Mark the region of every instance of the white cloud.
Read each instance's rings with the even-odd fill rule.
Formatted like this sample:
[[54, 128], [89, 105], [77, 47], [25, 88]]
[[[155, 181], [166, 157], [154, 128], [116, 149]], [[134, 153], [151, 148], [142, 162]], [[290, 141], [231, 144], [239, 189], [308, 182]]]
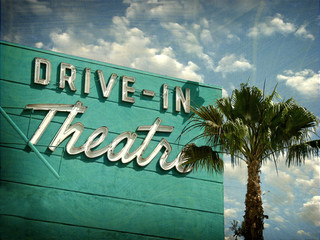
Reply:
[[136, 27], [130, 28], [128, 19], [121, 17], [114, 17], [110, 32], [114, 36], [115, 40], [113, 42], [100, 39], [98, 39], [94, 42], [87, 43], [86, 37], [70, 29], [64, 32], [52, 32], [50, 36], [53, 46], [51, 50], [62, 52], [74, 55], [98, 60], [115, 64], [139, 69], [152, 72], [193, 81], [203, 82], [203, 76], [196, 72], [199, 71], [199, 67], [194, 63], [190, 61], [186, 64], [179, 62], [175, 57], [175, 55], [171, 47], [162, 48], [151, 47], [152, 40], [142, 31]]
[[174, 18], [175, 20], [178, 16], [187, 19], [197, 17], [198, 11], [202, 6], [196, 2], [198, 1], [186, 0], [188, 1], [172, 1], [164, 0], [160, 1], [156, 0], [143, 1], [131, 0], [125, 0], [124, 3], [129, 4], [129, 6], [126, 11], [126, 16], [130, 19], [141, 18], [139, 17], [157, 19], [161, 18], [162, 21], [167, 21]]
[[[284, 204], [293, 204], [295, 198], [293, 184], [297, 176], [291, 173], [290, 168], [289, 170], [285, 164], [285, 157], [280, 155], [277, 165], [278, 172], [277, 173], [275, 165], [273, 161], [269, 161], [264, 163], [261, 169], [262, 174], [261, 178], [263, 183], [267, 184], [275, 189], [271, 192], [268, 192], [266, 195], [268, 199], [273, 202]], [[269, 204], [268, 211], [272, 210], [272, 205]], [[279, 212], [272, 215], [279, 214]], [[284, 210], [286, 209], [281, 209]]]
[[[266, 190], [270, 190], [263, 197], [265, 214], [269, 215], [270, 221], [276, 222], [278, 226], [285, 227], [287, 222], [292, 222], [294, 218], [298, 219], [301, 217], [307, 221], [314, 224], [316, 226], [320, 226], [319, 215], [320, 217], [319, 206], [320, 197], [319, 194], [319, 174], [320, 168], [319, 164], [320, 158], [316, 157], [308, 159], [305, 159], [305, 164], [302, 166], [292, 166], [288, 169], [285, 163], [285, 156], [280, 156], [277, 163], [278, 171], [278, 175], [275, 169], [274, 163], [270, 161], [264, 163], [261, 170], [262, 173], [261, 178], [262, 184]], [[305, 201], [303, 205], [296, 199]], [[293, 215], [293, 212], [297, 212], [298, 213]]]
[[223, 87], [222, 92], [222, 97], [228, 97], [228, 93]]
[[41, 42], [37, 42], [35, 45], [35, 47], [40, 48], [41, 48], [45, 45]]
[[292, 70], [288, 70], [284, 71], [284, 74], [279, 74], [277, 75], [277, 79], [281, 81], [285, 81], [286, 85], [291, 87], [295, 89], [302, 94], [309, 96], [319, 97], [319, 88], [320, 82], [319, 77], [319, 73], [315, 73], [313, 70], [309, 69], [305, 69], [299, 72], [293, 72]]
[[[294, 179], [291, 175], [284, 171], [278, 169], [278, 174], [276, 171], [274, 164], [270, 162], [271, 163], [268, 167], [268, 171], [265, 166], [265, 164], [262, 169], [262, 170], [265, 175], [265, 179], [264, 177], [265, 182], [271, 185], [276, 186], [281, 190], [284, 191], [288, 191], [288, 185], [289, 187], [292, 183]], [[281, 182], [281, 184], [277, 184], [280, 182]]]
[[294, 172], [297, 177], [295, 183], [296, 186], [302, 191], [309, 193], [309, 194], [314, 196], [318, 194], [319, 192], [320, 179], [319, 176], [320, 171], [320, 167], [319, 163], [320, 159], [318, 156], [317, 158], [311, 159], [307, 159], [305, 160], [305, 164], [303, 167], [299, 168], [295, 168]]
[[205, 28], [209, 28], [209, 22], [206, 18], [202, 18], [200, 22], [201, 26]]
[[215, 69], [215, 72], [222, 72], [225, 77], [226, 72], [227, 73], [234, 72], [238, 72], [245, 71], [249, 70], [253, 68], [253, 65], [249, 63], [249, 61], [243, 57], [238, 57], [234, 54], [224, 56], [219, 62], [218, 65]]
[[50, 35], [51, 41], [53, 46], [51, 50], [59, 52], [63, 52], [69, 54], [77, 56], [85, 57], [103, 61], [107, 60], [106, 59], [106, 55], [110, 47], [110, 43], [104, 41], [104, 40], [98, 38], [97, 43], [93, 44], [87, 44], [81, 39], [77, 36], [78, 34], [70, 30], [65, 31], [67, 32], [52, 32]]
[[237, 166], [232, 167], [232, 165], [230, 162], [230, 160], [225, 160], [224, 167], [224, 177], [230, 179], [228, 180], [235, 179], [241, 184], [244, 185], [247, 183], [247, 167], [245, 166], [235, 165]]
[[236, 216], [238, 211], [240, 210], [236, 208], [232, 208], [230, 209], [224, 209], [224, 217], [227, 218], [231, 218]]
[[280, 14], [275, 14], [277, 15], [273, 18], [269, 17], [263, 22], [257, 23], [254, 27], [250, 28], [247, 35], [250, 37], [265, 36], [270, 36], [279, 33], [286, 35], [289, 34], [294, 33], [295, 36], [303, 38], [308, 39], [314, 40], [315, 38], [311, 33], [306, 30], [306, 25], [301, 25], [297, 30], [297, 27], [292, 23], [284, 20], [282, 15]]
[[244, 206], [242, 205], [244, 204], [240, 202], [230, 196], [224, 195], [224, 202], [230, 204], [240, 207]]
[[[203, 48], [200, 43], [199, 44], [198, 38], [195, 33], [192, 32], [188, 27], [180, 25], [181, 24], [169, 22], [171, 23], [163, 23], [162, 26], [163, 27], [170, 32], [170, 34], [174, 37], [173, 39], [184, 52], [192, 56], [195, 56], [202, 60], [205, 64], [205, 65], [208, 69], [213, 70], [213, 61], [209, 55], [205, 54]], [[204, 29], [200, 37], [202, 41], [204, 41], [208, 42], [212, 41], [211, 36], [209, 30]]]
[[21, 11], [26, 13], [29, 12], [30, 14], [41, 15], [47, 15], [51, 13], [52, 11], [53, 10], [49, 7], [50, 3], [49, 2], [34, 0], [26, 0], [27, 4], [17, 4]]
[[320, 196], [313, 196], [311, 200], [303, 204], [303, 207], [299, 210], [301, 210], [300, 214], [303, 218], [309, 222], [313, 223], [315, 226], [320, 227], [320, 206]]
[[310, 236], [310, 233], [306, 232], [303, 230], [298, 230], [297, 233], [298, 235], [303, 236]]
[[11, 32], [9, 32], [9, 33], [1, 37], [1, 40], [7, 41], [9, 42], [20, 43], [22, 42], [22, 38], [19, 34], [15, 34]]
[[208, 29], [204, 29], [204, 31], [203, 29], [200, 35], [200, 38], [203, 43], [207, 45], [209, 45], [213, 43], [212, 37], [210, 31]]
[[295, 27], [294, 24], [287, 22], [286, 24], [283, 20], [281, 15], [279, 14], [277, 14], [275, 18], [274, 18], [270, 21], [270, 25], [274, 27], [275, 31], [278, 31], [282, 33], [289, 33], [293, 31], [294, 31]]
[[227, 35], [227, 39], [230, 40], [240, 41], [240, 38], [236, 35], [229, 33]]
[[285, 221], [285, 219], [283, 217], [279, 216], [275, 216], [272, 220], [277, 222], [280, 223], [284, 223]]
[[276, 33], [280, 33], [284, 34], [293, 33], [296, 29], [295, 25], [289, 22], [284, 22], [283, 17], [281, 14], [275, 14], [277, 15], [273, 18], [267, 18], [265, 22], [259, 23], [256, 24], [253, 28], [249, 29], [249, 31], [248, 36], [253, 37], [255, 37], [259, 35], [263, 35], [268, 36], [272, 35]]
[[312, 34], [307, 31], [305, 27], [307, 26], [305, 25], [301, 25], [303, 26], [300, 26], [298, 30], [295, 33], [295, 35], [300, 37], [308, 39], [315, 40], [315, 38]]

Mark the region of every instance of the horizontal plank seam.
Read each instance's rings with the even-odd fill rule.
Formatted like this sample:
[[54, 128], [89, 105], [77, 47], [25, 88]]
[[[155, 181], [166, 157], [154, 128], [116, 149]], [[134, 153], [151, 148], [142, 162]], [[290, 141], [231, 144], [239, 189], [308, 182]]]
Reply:
[[69, 192], [86, 195], [94, 196], [98, 197], [109, 198], [127, 201], [136, 202], [146, 204], [154, 205], [172, 208], [194, 211], [212, 214], [220, 215], [224, 215], [224, 213], [217, 212], [205, 210], [176, 206], [167, 204], [150, 202], [126, 198], [111, 196], [110, 195], [98, 194], [91, 193], [75, 190], [66, 189], [62, 188], [45, 186], [34, 184], [19, 182], [10, 180], [2, 179], [1, 180], [1, 181], [20, 185], [24, 185], [36, 187], [40, 188], [44, 188], [57, 190]]
[[[223, 184], [223, 182], [222, 181], [218, 181], [205, 179], [194, 177], [193, 177], [186, 175], [181, 176], [181, 177], [189, 179], [193, 179], [195, 180], [202, 181], [219, 184]], [[1, 145], [5, 143], [0, 142], [0, 147], [13, 149], [17, 150], [21, 150], [24, 151], [23, 149], [14, 147], [15, 146], [7, 146]], [[93, 163], [105, 165], [103, 162], [94, 161], [88, 161], [85, 163]], [[143, 171], [151, 172], [153, 173], [157, 173], [158, 175], [158, 172], [153, 170], [145, 169]], [[80, 159], [82, 158], [78, 156], [77, 156], [73, 159], [76, 159], [80, 161], [84, 161]], [[56, 154], [52, 153], [52, 155], [59, 157], [61, 157], [61, 155]], [[169, 175], [174, 176], [173, 173], [169, 172], [166, 173]], [[127, 167], [131, 169], [135, 169], [129, 165], [125, 167]], [[45, 153], [41, 151], [39, 151], [42, 153]], [[111, 161], [110, 163], [112, 163]]]
[[98, 230], [108, 231], [115, 232], [124, 233], [134, 235], [152, 237], [156, 238], [171, 239], [179, 239], [177, 238], [173, 238], [155, 235], [145, 234], [141, 233], [137, 233], [125, 231], [117, 230], [112, 229], [104, 228], [89, 226], [79, 225], [62, 222], [50, 221], [48, 220], [36, 219], [28, 217], [10, 214], [0, 214], [0, 216], [11, 217], [19, 218], [30, 221], [42, 222], [44, 223], [57, 224], [75, 227], [86, 228]]

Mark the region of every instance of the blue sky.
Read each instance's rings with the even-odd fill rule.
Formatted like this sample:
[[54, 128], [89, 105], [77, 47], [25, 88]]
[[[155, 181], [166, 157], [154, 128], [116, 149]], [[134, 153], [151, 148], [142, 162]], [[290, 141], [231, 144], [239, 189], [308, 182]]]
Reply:
[[[299, 0], [295, 1], [213, 0], [198, 1], [194, 0], [168, 1], [155, 0], [141, 1], [127, 0], [121, 1], [113, 0], [105, 1], [93, 0], [79, 1], [1, 0], [1, 40], [56, 51], [156, 73], [223, 87], [223, 96], [230, 95], [233, 89], [250, 78], [250, 83], [262, 88], [266, 80], [266, 92], [271, 92], [276, 84], [278, 92], [284, 100], [293, 97], [299, 103], [319, 116], [319, 1]], [[304, 166], [287, 168], [284, 163], [284, 157], [280, 156], [277, 176], [273, 162], [266, 163], [262, 170], [262, 185], [265, 214], [269, 215], [269, 220], [265, 220], [265, 239], [319, 239], [320, 222], [319, 217], [319, 158], [307, 159]], [[232, 168], [226, 156], [225, 181], [225, 227], [226, 239], [232, 239], [232, 235], [228, 229], [232, 220], [242, 220], [244, 208], [244, 197], [246, 190], [246, 169], [244, 165]]]

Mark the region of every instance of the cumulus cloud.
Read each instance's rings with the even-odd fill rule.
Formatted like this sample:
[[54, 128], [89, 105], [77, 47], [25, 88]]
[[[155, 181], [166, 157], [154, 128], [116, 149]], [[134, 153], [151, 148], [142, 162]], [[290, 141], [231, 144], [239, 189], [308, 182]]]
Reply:
[[265, 22], [257, 23], [254, 27], [249, 29], [249, 31], [248, 36], [253, 37], [260, 35], [262, 35], [269, 36], [278, 33], [286, 34], [294, 32], [296, 29], [295, 25], [289, 22], [285, 22], [282, 15], [281, 14], [277, 14], [274, 18], [267, 18]]
[[306, 232], [303, 230], [298, 230], [297, 233], [298, 235], [303, 236], [310, 236], [310, 233]]
[[281, 216], [276, 216], [273, 218], [273, 222], [274, 221], [278, 223], [284, 223], [285, 221], [285, 219]]
[[[181, 25], [177, 23], [169, 22], [171, 23], [163, 23], [162, 26], [163, 27], [175, 38], [172, 40], [176, 42], [178, 47], [180, 48], [186, 53], [192, 56], [195, 56], [202, 60], [205, 64], [205, 65], [208, 69], [213, 70], [213, 61], [211, 57], [205, 53], [195, 33], [191, 31], [188, 27]], [[208, 42], [212, 41], [211, 35], [209, 30], [204, 29], [201, 34], [200, 37], [202, 41]]]
[[[285, 156], [280, 156], [278, 164], [277, 163], [278, 172], [276, 171], [274, 162], [270, 161], [266, 162], [262, 167], [262, 181], [267, 184], [273, 188], [278, 191], [266, 194], [271, 201], [281, 201], [281, 204], [293, 204], [295, 199], [295, 187], [301, 188], [301, 190], [311, 194], [315, 191], [311, 191], [312, 188], [316, 188], [320, 185], [316, 183], [319, 178], [319, 174], [317, 174], [317, 170], [316, 166], [318, 161], [315, 159], [305, 159], [305, 166], [301, 167], [294, 167], [288, 168], [285, 164]], [[310, 184], [308, 188], [306, 188], [306, 184]], [[270, 204], [270, 210], [272, 207]], [[268, 205], [265, 206], [269, 207]], [[285, 209], [282, 210], [285, 211]]]
[[210, 31], [208, 29], [204, 29], [204, 31], [203, 29], [200, 35], [200, 38], [203, 43], [208, 45], [213, 43], [212, 37]]
[[10, 42], [20, 43], [22, 42], [22, 38], [19, 33], [15, 34], [16, 33], [9, 32], [9, 33], [1, 37], [2, 40]]
[[16, 6], [18, 9], [19, 13], [26, 14], [32, 14], [40, 16], [47, 15], [52, 13], [52, 9], [48, 6], [50, 6], [50, 3], [48, 2], [36, 0], [27, 0], [24, 2], [22, 2], [18, 4], [16, 4]]
[[231, 165], [230, 161], [226, 160], [224, 164], [224, 177], [230, 179], [236, 179], [240, 184], [245, 185], [247, 182], [247, 168], [244, 166], [236, 166], [232, 167], [232, 163]]
[[229, 209], [224, 209], [224, 214], [225, 218], [231, 218], [236, 216], [238, 211], [239, 211], [239, 209], [233, 208]]
[[230, 40], [240, 41], [240, 39], [237, 35], [229, 33], [227, 35], [227, 39]]
[[37, 42], [35, 45], [35, 47], [40, 48], [41, 48], [45, 45], [41, 42]]
[[78, 56], [90, 58], [97, 60], [106, 61], [106, 55], [108, 51], [108, 47], [110, 47], [110, 43], [106, 42], [102, 39], [98, 39], [96, 43], [89, 44], [84, 42], [83, 40], [79, 38], [77, 33], [70, 30], [65, 31], [67, 32], [52, 32], [50, 35], [51, 42], [53, 46], [51, 49], [53, 51], [62, 52]]
[[218, 65], [215, 69], [214, 71], [217, 72], [221, 72], [224, 77], [226, 73], [236, 72], [240, 72], [249, 70], [253, 68], [253, 66], [248, 60], [243, 57], [238, 57], [234, 54], [224, 56], [219, 62]]
[[320, 196], [313, 196], [311, 200], [303, 204], [303, 206], [300, 210], [300, 214], [304, 219], [313, 224], [317, 227], [320, 227], [320, 217], [319, 219], [320, 213]]
[[313, 70], [309, 69], [305, 69], [299, 72], [293, 72], [292, 70], [288, 70], [284, 71], [284, 74], [279, 74], [277, 75], [277, 79], [281, 81], [285, 81], [286, 85], [291, 87], [293, 88], [302, 94], [306, 95], [307, 96], [312, 96], [319, 97], [319, 88], [320, 82], [319, 77], [319, 73], [315, 73]]
[[233, 196], [224, 195], [224, 202], [229, 204], [232, 205], [239, 207], [242, 207], [244, 204], [242, 202], [238, 201], [239, 200], [232, 197]]
[[269, 17], [263, 22], [257, 23], [254, 27], [250, 28], [247, 35], [250, 37], [265, 36], [270, 36], [279, 33], [286, 35], [294, 33], [296, 36], [308, 39], [315, 40], [314, 36], [305, 29], [306, 25], [303, 25], [298, 28], [292, 23], [284, 20], [283, 18], [285, 18], [280, 14], [276, 14], [276, 16], [272, 18], [273, 17]]
[[318, 195], [319, 191], [320, 180], [319, 176], [320, 172], [320, 167], [319, 162], [320, 164], [320, 158], [318, 157], [317, 157], [313, 159], [307, 159], [305, 160], [305, 164], [303, 167], [299, 168], [293, 168], [291, 173], [295, 174], [296, 178], [295, 185], [297, 187], [303, 191], [307, 192], [313, 196]]
[[228, 94], [227, 89], [226, 91], [223, 87], [222, 92], [222, 97], [228, 97]]
[[197, 17], [197, 9], [201, 9], [201, 5], [196, 2], [191, 0], [181, 1], [169, 1], [165, 0], [161, 1], [155, 0], [142, 1], [132, 0], [126, 0], [123, 2], [129, 5], [126, 11], [126, 17], [130, 19], [138, 18], [142, 17], [147, 18], [159, 19], [160, 18], [164, 21], [170, 21], [171, 18], [175, 19], [179, 16], [185, 19]]
[[[271, 185], [278, 186], [279, 189], [283, 191], [288, 191], [288, 186], [290, 186], [294, 179], [293, 178], [290, 174], [282, 170], [279, 170], [278, 168], [278, 173], [276, 172], [275, 167], [271, 162], [271, 166], [267, 168], [268, 167], [263, 167], [263, 170], [262, 170], [265, 174], [265, 182]], [[281, 183], [279, 186], [278, 183], [281, 182]]]
[[[302, 218], [316, 226], [320, 226], [319, 213], [319, 204], [320, 198], [318, 190], [319, 190], [319, 172], [320, 168], [319, 164], [320, 158], [316, 157], [305, 160], [304, 166], [294, 166], [287, 168], [285, 161], [285, 156], [280, 156], [277, 166], [278, 168], [278, 173], [276, 172], [274, 164], [272, 161], [268, 161], [263, 165], [261, 170], [262, 174], [261, 176], [262, 182], [267, 184], [270, 190], [265, 195], [263, 199], [263, 206], [266, 214], [269, 215], [270, 221], [276, 222], [278, 226], [285, 226], [286, 222], [291, 222], [293, 217], [298, 219]], [[299, 203], [296, 199], [304, 200], [304, 203]], [[296, 215], [292, 215], [293, 211], [298, 212]]]
[[70, 29], [64, 32], [52, 32], [50, 36], [53, 46], [51, 50], [89, 58], [124, 66], [130, 67], [174, 77], [181, 78], [193, 81], [203, 82], [203, 78], [202, 75], [198, 74], [199, 67], [191, 61], [186, 64], [181, 63], [176, 59], [172, 47], [161, 48], [151, 47], [151, 40], [143, 31], [136, 27], [130, 28], [128, 19], [123, 17], [114, 17], [110, 31], [113, 35], [115, 39], [114, 41], [106, 41], [103, 39], [98, 39], [94, 42], [87, 43], [85, 37], [81, 38], [81, 33], [70, 30]]
[[300, 37], [308, 39], [315, 40], [315, 38], [312, 34], [307, 31], [305, 27], [307, 26], [305, 25], [301, 25], [303, 26], [300, 26], [298, 30], [295, 33], [295, 35]]
[[48, 6], [49, 4], [48, 2], [35, 0], [27, 0], [30, 4], [31, 9], [33, 13], [41, 15], [46, 14], [48, 14], [52, 12], [52, 9]]

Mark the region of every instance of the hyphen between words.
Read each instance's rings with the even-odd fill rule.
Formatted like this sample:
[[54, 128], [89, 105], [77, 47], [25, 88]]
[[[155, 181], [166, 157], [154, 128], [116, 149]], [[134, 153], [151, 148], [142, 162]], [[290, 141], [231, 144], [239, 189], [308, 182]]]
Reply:
[[[148, 131], [147, 135], [140, 146], [132, 152], [130, 152], [132, 146], [137, 138], [137, 134], [126, 131], [117, 136], [109, 145], [97, 150], [92, 150], [97, 147], [104, 141], [108, 134], [108, 128], [104, 126], [100, 127], [93, 132], [82, 146], [74, 147], [84, 129], [84, 125], [79, 122], [70, 125], [78, 113], [84, 113], [87, 108], [78, 100], [75, 105], [63, 104], [27, 104], [26, 109], [42, 110], [49, 111], [30, 140], [31, 144], [36, 144], [57, 112], [65, 112], [69, 113], [62, 125], [49, 145], [49, 150], [54, 151], [59, 144], [64, 141], [67, 137], [72, 136], [66, 146], [66, 150], [68, 154], [73, 155], [83, 152], [89, 158], [93, 158], [98, 157], [106, 153], [109, 161], [116, 161], [121, 160], [122, 163], [127, 163], [135, 159], [139, 166], [147, 166], [164, 147], [165, 150], [160, 157], [159, 164], [163, 170], [169, 170], [175, 167], [179, 172], [183, 173], [190, 172], [192, 168], [186, 168], [182, 165], [184, 161], [180, 154], [171, 162], [166, 161], [172, 150], [170, 143], [163, 138], [148, 157], [144, 158], [143, 155], [154, 135], [158, 132], [165, 132], [170, 133], [174, 130], [174, 126], [161, 126], [161, 119], [158, 117], [152, 125], [139, 126], [136, 131]], [[41, 58], [35, 58], [34, 84], [49, 85], [51, 78], [51, 64], [49, 60]], [[73, 65], [66, 63], [60, 63], [60, 77], [59, 88], [65, 88], [66, 81], [72, 91], [76, 91], [74, 83], [76, 76], [76, 69]], [[180, 87], [175, 87], [176, 96], [176, 104], [175, 109], [178, 113], [183, 105], [185, 113], [190, 113], [190, 89], [185, 89], [185, 97]], [[122, 102], [134, 103], [136, 99], [128, 96], [128, 93], [134, 93], [135, 89], [131, 86], [127, 85], [135, 83], [135, 78], [127, 76], [122, 76]], [[108, 98], [117, 78], [117, 74], [113, 73], [110, 77], [107, 86], [101, 69], [96, 71], [98, 75], [103, 97]], [[163, 91], [162, 96], [163, 100], [162, 109], [168, 109], [168, 85], [163, 83]], [[90, 90], [90, 74], [91, 72], [89, 68], [85, 68], [85, 82], [84, 93], [89, 94]], [[156, 94], [151, 90], [142, 90], [143, 95], [152, 97]], [[114, 152], [118, 145], [123, 141], [127, 141], [121, 150], [116, 153]], [[41, 78], [41, 71], [45, 71], [45, 78]], [[66, 74], [68, 70], [71, 74]]]

